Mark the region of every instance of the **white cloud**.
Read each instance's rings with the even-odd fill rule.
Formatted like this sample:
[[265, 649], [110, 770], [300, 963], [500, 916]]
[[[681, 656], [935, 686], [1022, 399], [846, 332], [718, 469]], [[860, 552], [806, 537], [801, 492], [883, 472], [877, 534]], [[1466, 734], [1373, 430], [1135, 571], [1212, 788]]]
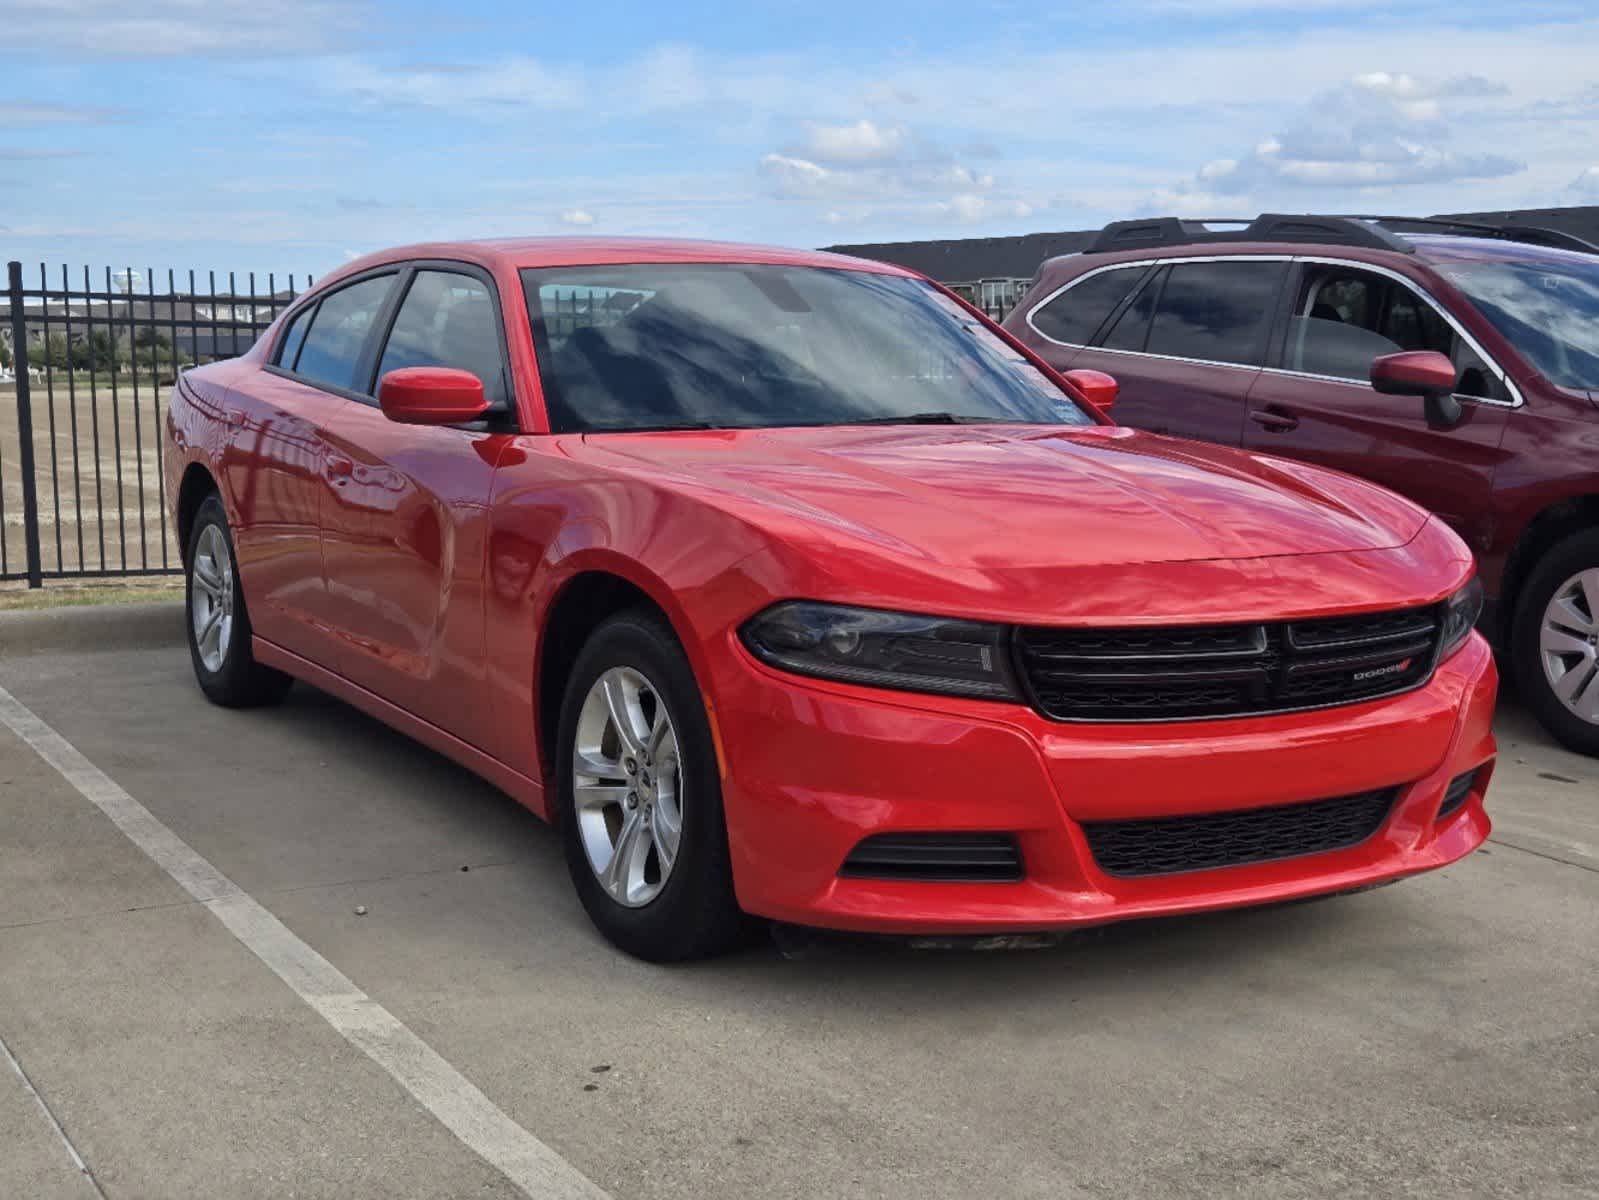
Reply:
[[69, 106], [10, 103], [0, 105], [0, 127], [101, 123], [111, 119], [113, 115], [109, 110], [71, 107]]
[[369, 26], [373, 13], [363, 0], [149, 0], [131, 4], [118, 0], [23, 0], [7, 7], [4, 35], [7, 52], [34, 50], [75, 57], [112, 58], [148, 58], [219, 54], [312, 53], [327, 50]]
[[761, 170], [776, 186], [779, 192], [794, 195], [820, 195], [831, 189], [836, 177], [834, 172], [810, 160], [776, 153], [767, 153], [760, 161]]
[[592, 226], [595, 222], [595, 217], [585, 209], [579, 208], [573, 208], [562, 211], [560, 218], [564, 224], [581, 227]]
[[1189, 214], [1199, 202], [1227, 198], [1278, 196], [1291, 191], [1321, 192], [1402, 187], [1504, 178], [1524, 170], [1523, 164], [1505, 155], [1479, 150], [1463, 151], [1452, 148], [1450, 119], [1466, 102], [1503, 95], [1504, 86], [1473, 76], [1434, 81], [1421, 80], [1408, 74], [1373, 71], [1355, 75], [1345, 83], [1312, 98], [1283, 128], [1259, 140], [1244, 157], [1215, 159], [1200, 167], [1192, 179], [1173, 188], [1157, 189], [1143, 207], [1174, 205]]
[[870, 163], [891, 161], [899, 156], [908, 142], [904, 128], [897, 126], [880, 126], [869, 120], [863, 119], [853, 124], [835, 126], [813, 123], [808, 127], [803, 148], [810, 158], [823, 162], [842, 163]]
[[522, 114], [536, 110], [567, 109], [577, 105], [586, 89], [581, 68], [548, 65], [527, 56], [514, 56], [467, 71], [448, 65], [427, 65], [395, 70], [382, 69], [360, 58], [338, 58], [327, 63], [324, 85], [353, 96], [360, 104], [370, 108], [419, 107], [462, 112], [492, 110]]
[[1599, 164], [1585, 168], [1571, 184], [1571, 189], [1581, 196], [1590, 198], [1599, 199]]

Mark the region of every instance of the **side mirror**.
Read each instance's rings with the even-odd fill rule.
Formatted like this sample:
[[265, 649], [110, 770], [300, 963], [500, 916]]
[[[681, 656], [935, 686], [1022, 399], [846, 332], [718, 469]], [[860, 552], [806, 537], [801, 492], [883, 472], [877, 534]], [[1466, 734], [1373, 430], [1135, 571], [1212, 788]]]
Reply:
[[1093, 369], [1078, 369], [1065, 372], [1063, 376], [1080, 394], [1086, 403], [1100, 415], [1108, 419], [1119, 392], [1119, 383], [1110, 375]]
[[1456, 373], [1454, 365], [1447, 356], [1435, 351], [1407, 351], [1381, 356], [1374, 360], [1369, 371], [1372, 387], [1380, 393], [1394, 395], [1417, 395], [1423, 397], [1426, 418], [1430, 426], [1449, 429], [1459, 422], [1463, 414], [1462, 406], [1455, 397]]
[[488, 409], [482, 382], [471, 372], [454, 368], [430, 367], [412, 367], [392, 370], [381, 377], [378, 394], [379, 405], [387, 418], [398, 423], [417, 425], [453, 425], [480, 419]]

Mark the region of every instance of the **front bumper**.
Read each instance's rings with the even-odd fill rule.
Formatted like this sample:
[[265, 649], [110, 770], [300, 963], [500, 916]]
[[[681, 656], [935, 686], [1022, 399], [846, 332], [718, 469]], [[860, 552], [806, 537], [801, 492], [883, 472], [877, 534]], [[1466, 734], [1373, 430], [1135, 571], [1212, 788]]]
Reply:
[[[1419, 689], [1396, 697], [1330, 709], [1235, 720], [1136, 725], [1060, 724], [1020, 706], [879, 691], [798, 678], [758, 664], [734, 639], [716, 662], [712, 693], [736, 890], [747, 912], [800, 924], [871, 932], [947, 934], [1035, 931], [1199, 910], [1264, 903], [1364, 886], [1447, 865], [1480, 846], [1491, 828], [1481, 800], [1496, 752], [1491, 723], [1498, 680], [1488, 645], [1477, 633]], [[1333, 798], [1383, 788], [1398, 788], [1397, 800], [1375, 835], [1348, 849], [1247, 865], [1131, 878], [1107, 875], [1095, 864], [1081, 822], [1224, 812]], [[1026, 869], [1020, 882], [914, 882], [839, 877], [851, 849], [870, 834], [1002, 832], [1015, 835]], [[1478, 771], [1466, 802], [1441, 820], [1437, 814], [1450, 780]]]

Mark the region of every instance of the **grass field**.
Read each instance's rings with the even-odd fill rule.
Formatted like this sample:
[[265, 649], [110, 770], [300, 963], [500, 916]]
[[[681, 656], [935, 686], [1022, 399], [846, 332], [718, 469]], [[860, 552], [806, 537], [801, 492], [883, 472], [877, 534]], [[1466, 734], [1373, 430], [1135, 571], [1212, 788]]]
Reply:
[[[177, 549], [165, 524], [160, 464], [162, 427], [170, 381], [148, 373], [110, 377], [56, 373], [53, 381], [34, 381], [30, 389], [42, 564], [45, 571], [160, 569], [177, 565]], [[25, 569], [21, 449], [15, 385], [0, 385], [0, 535], [5, 573], [14, 575]]]

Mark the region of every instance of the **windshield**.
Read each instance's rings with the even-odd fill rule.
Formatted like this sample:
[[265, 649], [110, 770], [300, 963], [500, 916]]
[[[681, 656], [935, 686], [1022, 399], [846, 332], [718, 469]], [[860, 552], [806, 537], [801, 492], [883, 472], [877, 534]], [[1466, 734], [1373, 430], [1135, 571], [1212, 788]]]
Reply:
[[1576, 261], [1570, 263], [1527, 265], [1496, 263], [1456, 263], [1439, 265], [1440, 272], [1461, 290], [1508, 341], [1545, 376], [1559, 385], [1575, 389], [1599, 389], [1599, 263]]
[[958, 304], [921, 280], [857, 271], [750, 264], [645, 264], [526, 270], [523, 275], [550, 425], [555, 432], [674, 428], [746, 428], [874, 423], [1093, 423], [1066, 394]]

